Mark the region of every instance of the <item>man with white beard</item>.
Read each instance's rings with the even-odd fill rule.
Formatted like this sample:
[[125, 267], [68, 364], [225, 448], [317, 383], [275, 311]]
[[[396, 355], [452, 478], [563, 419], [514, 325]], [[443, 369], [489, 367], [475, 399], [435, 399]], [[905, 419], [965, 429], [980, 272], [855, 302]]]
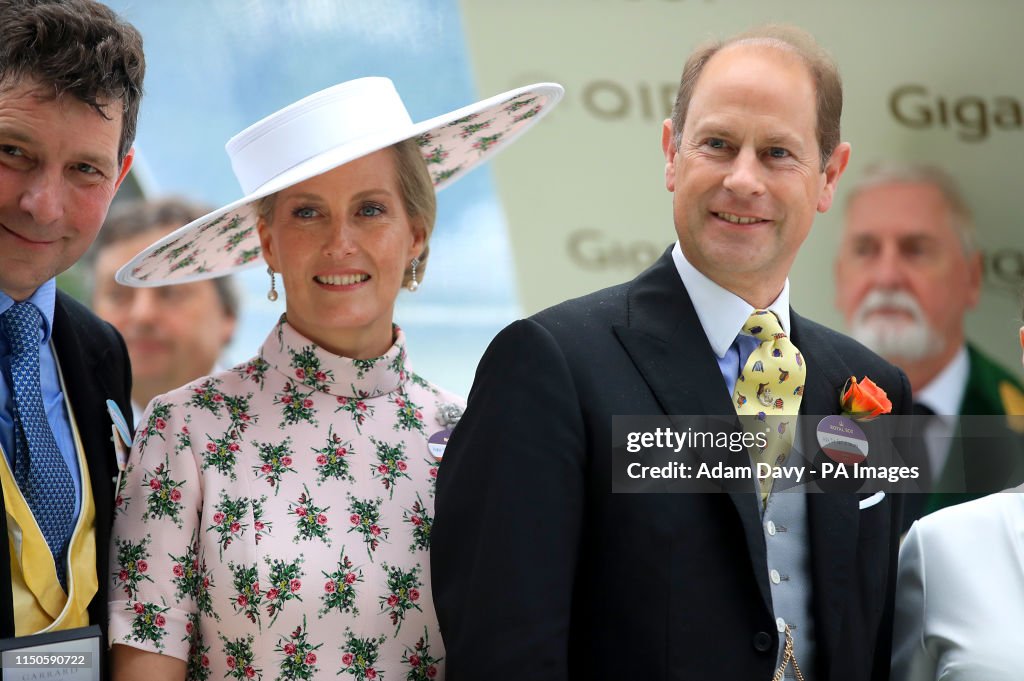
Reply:
[[922, 514], [1009, 486], [1013, 473], [1024, 461], [1021, 438], [1005, 428], [1005, 419], [975, 420], [972, 425], [1000, 435], [998, 439], [977, 440], [972, 448], [971, 438], [952, 439], [961, 424], [957, 416], [1020, 414], [1024, 396], [1018, 379], [965, 340], [964, 317], [979, 301], [982, 278], [982, 261], [975, 242], [975, 228], [970, 210], [950, 175], [936, 166], [892, 162], [871, 166], [848, 196], [844, 231], [836, 264], [837, 306], [844, 315], [852, 336], [905, 371], [914, 392], [916, 414], [930, 416], [924, 428], [929, 479], [939, 489], [955, 491], [959, 494], [916, 495], [906, 503], [907, 525]]

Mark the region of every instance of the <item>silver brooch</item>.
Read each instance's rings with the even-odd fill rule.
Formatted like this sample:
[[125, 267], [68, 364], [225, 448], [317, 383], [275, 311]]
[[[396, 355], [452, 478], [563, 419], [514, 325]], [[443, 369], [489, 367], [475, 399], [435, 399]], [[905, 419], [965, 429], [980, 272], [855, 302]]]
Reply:
[[439, 405], [437, 416], [437, 421], [442, 427], [449, 428], [454, 427], [460, 419], [463, 413], [463, 409], [455, 404], [448, 403]]

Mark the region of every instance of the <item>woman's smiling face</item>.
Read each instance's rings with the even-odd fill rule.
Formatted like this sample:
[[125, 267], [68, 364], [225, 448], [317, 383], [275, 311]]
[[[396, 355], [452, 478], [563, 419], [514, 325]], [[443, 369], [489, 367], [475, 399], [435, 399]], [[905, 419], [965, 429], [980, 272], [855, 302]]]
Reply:
[[353, 358], [371, 358], [383, 355], [392, 344], [392, 320], [395, 301], [410, 260], [419, 256], [425, 246], [425, 230], [409, 218], [401, 191], [393, 149], [385, 148], [283, 190], [276, 195], [271, 213], [259, 222], [259, 232], [265, 261], [282, 276], [287, 297], [286, 312], [289, 323], [304, 335], [331, 352]]

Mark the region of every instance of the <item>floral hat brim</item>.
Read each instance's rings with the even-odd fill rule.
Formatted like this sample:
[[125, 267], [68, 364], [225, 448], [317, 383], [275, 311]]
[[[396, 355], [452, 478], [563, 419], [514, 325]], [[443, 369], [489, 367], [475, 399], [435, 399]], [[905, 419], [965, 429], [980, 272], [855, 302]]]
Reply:
[[405, 139], [416, 138], [436, 190], [440, 190], [451, 184], [507, 146], [547, 114], [561, 100], [564, 90], [559, 84], [541, 83], [515, 89], [387, 135], [378, 135], [360, 144], [327, 151], [283, 173], [246, 196], [180, 228], [144, 249], [118, 271], [115, 278], [120, 283], [135, 287], [152, 287], [184, 283], [223, 276], [263, 263], [262, 250], [257, 231], [256, 205], [259, 199]]

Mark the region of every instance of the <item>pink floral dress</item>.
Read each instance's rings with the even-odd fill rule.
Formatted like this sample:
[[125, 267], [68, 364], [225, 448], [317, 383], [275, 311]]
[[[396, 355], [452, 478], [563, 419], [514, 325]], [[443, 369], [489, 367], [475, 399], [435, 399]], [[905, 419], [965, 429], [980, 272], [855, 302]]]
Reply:
[[353, 360], [326, 353], [281, 320], [253, 360], [156, 398], [142, 419], [118, 497], [112, 557], [114, 594], [123, 598], [110, 603], [110, 641], [187, 660], [189, 679], [388, 679], [443, 679], [443, 647], [430, 594], [428, 555], [437, 464], [427, 439], [450, 426], [463, 406], [462, 399], [436, 388], [408, 370], [402, 331], [387, 354], [372, 360]]

